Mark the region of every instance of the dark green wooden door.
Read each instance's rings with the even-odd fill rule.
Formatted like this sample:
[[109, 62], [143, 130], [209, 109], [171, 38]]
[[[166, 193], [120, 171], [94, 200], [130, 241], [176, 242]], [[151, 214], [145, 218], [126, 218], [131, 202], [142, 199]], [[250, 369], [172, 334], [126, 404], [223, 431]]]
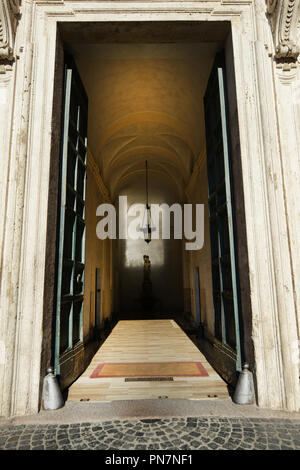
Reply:
[[227, 104], [225, 82], [225, 60], [223, 54], [218, 54], [208, 84], [204, 100], [205, 108], [206, 132], [209, 216], [210, 220], [211, 255], [214, 306], [215, 318], [215, 336], [225, 345], [233, 349], [236, 353], [236, 368], [240, 371], [241, 365], [240, 330], [239, 325], [239, 310], [234, 230], [234, 218], [232, 202], [232, 193], [229, 126], [227, 116]]
[[60, 212], [58, 259], [58, 268], [56, 318], [55, 366], [57, 374], [61, 373], [61, 363], [66, 364], [66, 369], [72, 369], [72, 358], [76, 349], [82, 345], [82, 327], [84, 279], [85, 229], [85, 200], [86, 166], [87, 126], [87, 97], [73, 61], [69, 58], [65, 63], [65, 78], [64, 111], [61, 158]]

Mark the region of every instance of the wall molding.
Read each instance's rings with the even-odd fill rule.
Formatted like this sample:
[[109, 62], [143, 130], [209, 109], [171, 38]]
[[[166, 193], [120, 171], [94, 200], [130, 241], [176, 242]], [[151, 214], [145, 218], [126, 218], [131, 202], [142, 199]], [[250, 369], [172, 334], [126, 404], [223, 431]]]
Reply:
[[0, 0], [0, 73], [4, 73], [11, 68], [12, 63], [15, 59], [14, 49], [15, 37], [18, 21], [20, 17], [20, 4], [19, 0]]
[[267, 10], [271, 24], [275, 49], [275, 58], [279, 66], [283, 68], [285, 63], [294, 64], [289, 67], [297, 67], [297, 60], [300, 53], [300, 47], [299, 40], [297, 36], [298, 30], [298, 25], [300, 18], [300, 0], [267, 0]]
[[106, 186], [103, 180], [98, 166], [88, 146], [87, 151], [87, 166], [93, 175], [94, 178], [102, 197], [104, 201], [104, 202], [108, 202], [111, 203], [111, 199], [109, 191]]
[[193, 191], [197, 182], [198, 182], [198, 177], [201, 172], [206, 161], [206, 149], [204, 148], [199, 155], [194, 164], [192, 173], [188, 183], [185, 189], [185, 193], [190, 197], [191, 197]]

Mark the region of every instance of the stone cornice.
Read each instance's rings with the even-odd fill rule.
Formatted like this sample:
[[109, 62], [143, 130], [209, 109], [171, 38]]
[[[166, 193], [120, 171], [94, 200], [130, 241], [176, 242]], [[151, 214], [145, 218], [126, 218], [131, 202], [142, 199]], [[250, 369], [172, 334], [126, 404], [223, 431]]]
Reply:
[[2, 73], [5, 72], [6, 68], [9, 67], [14, 60], [14, 48], [15, 36], [19, 17], [20, 13], [20, 4], [19, 0], [0, 0], [0, 70]]
[[88, 168], [92, 173], [97, 185], [102, 197], [104, 202], [111, 202], [111, 198], [109, 192], [104, 183], [98, 166], [89, 148], [87, 148], [87, 166]]
[[299, 39], [297, 37], [297, 29], [300, 16], [300, 0], [267, 0], [267, 9], [271, 22], [275, 48], [275, 58], [280, 63], [289, 62], [293, 62], [296, 64], [300, 51]]

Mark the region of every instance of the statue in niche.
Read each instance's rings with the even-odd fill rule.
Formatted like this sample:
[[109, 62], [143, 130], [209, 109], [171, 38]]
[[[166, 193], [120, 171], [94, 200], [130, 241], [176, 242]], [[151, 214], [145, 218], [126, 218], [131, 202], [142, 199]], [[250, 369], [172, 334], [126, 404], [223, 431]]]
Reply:
[[151, 263], [150, 259], [148, 255], [144, 255], [143, 257], [144, 261], [144, 282], [146, 281], [150, 281], [151, 267]]
[[148, 255], [143, 255], [144, 265], [144, 276], [143, 283], [142, 298], [141, 298], [143, 309], [148, 311], [153, 309], [155, 301], [152, 291], [152, 283], [150, 278], [151, 276], [151, 263], [150, 259]]

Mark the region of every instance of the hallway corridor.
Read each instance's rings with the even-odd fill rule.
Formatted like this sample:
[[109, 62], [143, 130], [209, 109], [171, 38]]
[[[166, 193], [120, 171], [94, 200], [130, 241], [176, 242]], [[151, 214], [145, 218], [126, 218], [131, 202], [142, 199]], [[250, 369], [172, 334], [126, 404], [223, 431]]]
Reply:
[[86, 370], [69, 388], [68, 401], [105, 401], [139, 399], [172, 398], [187, 398], [196, 400], [200, 399], [229, 397], [226, 384], [212, 368], [198, 349], [174, 320], [125, 320], [119, 321], [109, 336], [97, 352]]

